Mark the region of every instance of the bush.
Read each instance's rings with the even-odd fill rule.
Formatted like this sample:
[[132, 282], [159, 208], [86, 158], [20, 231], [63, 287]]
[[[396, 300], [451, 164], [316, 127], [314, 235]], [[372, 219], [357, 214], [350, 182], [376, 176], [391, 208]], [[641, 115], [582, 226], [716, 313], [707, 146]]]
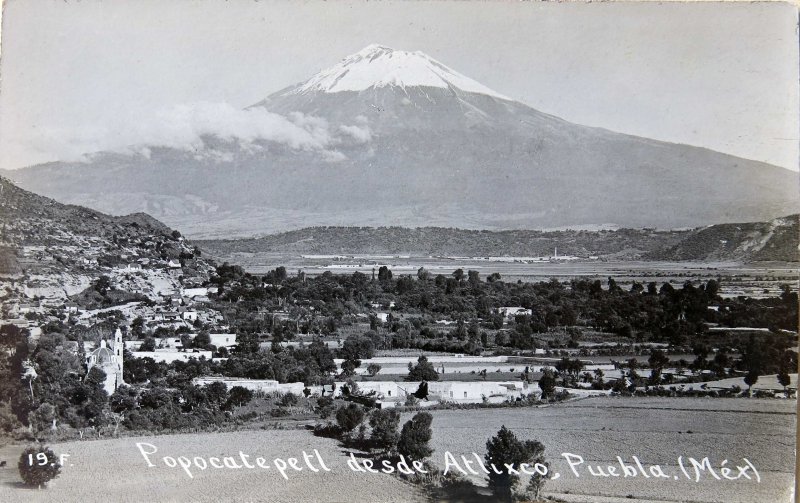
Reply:
[[280, 406], [287, 407], [293, 406], [297, 405], [298, 401], [298, 396], [288, 391], [278, 402]]
[[272, 409], [271, 408], [270, 415], [273, 417], [285, 417], [290, 415], [289, 411], [285, 408], [281, 407], [277, 407]]
[[236, 418], [240, 423], [240, 424], [257, 418], [260, 415], [255, 411], [251, 411], [240, 415]]
[[52, 450], [47, 447], [38, 447], [32, 446], [25, 449], [21, 455], [18, 464], [18, 468], [21, 476], [25, 484], [32, 487], [43, 487], [51, 480], [57, 477], [60, 473], [60, 468], [59, 459]]
[[316, 424], [313, 428], [313, 434], [316, 436], [331, 438], [338, 438], [342, 432], [339, 426], [331, 423], [324, 424]]
[[542, 395], [541, 395], [543, 400], [548, 398], [554, 393], [556, 385], [556, 379], [552, 369], [546, 368], [543, 370], [543, 374], [538, 383], [539, 388], [541, 389]]
[[339, 408], [336, 414], [337, 423], [344, 433], [348, 433], [355, 429], [364, 419], [365, 414], [362, 408], [358, 405], [354, 403], [350, 403], [348, 406]]
[[397, 447], [399, 453], [413, 460], [422, 460], [431, 455], [433, 451], [428, 444], [432, 435], [431, 425], [433, 418], [431, 414], [426, 412], [419, 412], [403, 425]]
[[317, 399], [317, 406], [316, 411], [320, 418], [325, 419], [329, 417], [333, 413], [334, 407], [334, 402], [333, 398], [326, 396]]
[[388, 451], [394, 449], [400, 437], [398, 431], [400, 416], [396, 410], [392, 409], [378, 409], [373, 412], [369, 421], [372, 431], [370, 438], [374, 446]]
[[23, 426], [19, 421], [15, 415], [8, 409], [4, 408], [0, 408], [0, 432], [8, 434], [17, 429]]
[[46, 435], [50, 431], [54, 421], [57, 417], [57, 413], [55, 407], [48, 403], [42, 403], [36, 410], [32, 411], [28, 414], [28, 422], [31, 426], [36, 436]]
[[415, 407], [419, 402], [419, 400], [412, 394], [407, 394], [405, 400], [404, 405], [407, 407]]

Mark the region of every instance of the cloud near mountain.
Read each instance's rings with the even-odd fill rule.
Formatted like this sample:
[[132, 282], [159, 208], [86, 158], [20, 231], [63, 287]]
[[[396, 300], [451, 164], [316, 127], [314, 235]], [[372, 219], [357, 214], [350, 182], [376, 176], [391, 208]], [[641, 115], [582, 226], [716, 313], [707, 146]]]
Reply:
[[79, 127], [47, 130], [36, 142], [40, 150], [64, 152], [62, 160], [75, 161], [88, 161], [93, 158], [91, 152], [108, 151], [120, 153], [136, 153], [148, 156], [153, 146], [188, 151], [196, 151], [206, 155], [203, 137], [215, 137], [227, 142], [236, 143], [244, 149], [260, 149], [258, 142], [265, 141], [284, 145], [294, 150], [317, 151], [329, 162], [346, 158], [343, 154], [335, 150], [336, 146], [345, 143], [368, 143], [372, 138], [364, 116], [351, 125], [330, 125], [326, 119], [298, 112], [280, 115], [259, 107], [240, 109], [225, 103], [200, 102], [175, 106], [143, 117], [120, 117], [115, 124], [104, 127]]

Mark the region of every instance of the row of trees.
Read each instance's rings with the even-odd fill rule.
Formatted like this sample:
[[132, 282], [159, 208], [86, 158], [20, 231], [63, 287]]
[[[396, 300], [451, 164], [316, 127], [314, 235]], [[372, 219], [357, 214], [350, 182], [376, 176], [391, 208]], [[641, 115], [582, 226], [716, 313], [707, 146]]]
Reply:
[[[431, 426], [433, 419], [432, 414], [425, 412], [419, 412], [403, 425], [402, 429], [398, 431], [399, 427], [400, 415], [398, 411], [393, 409], [372, 409], [368, 413], [360, 404], [351, 403], [338, 409], [335, 416], [340, 435], [343, 440], [378, 453], [384, 458], [397, 460], [398, 456], [402, 456], [407, 459], [421, 461], [430, 456], [433, 451], [429, 445], [432, 434]], [[365, 434], [369, 424], [369, 435]]]

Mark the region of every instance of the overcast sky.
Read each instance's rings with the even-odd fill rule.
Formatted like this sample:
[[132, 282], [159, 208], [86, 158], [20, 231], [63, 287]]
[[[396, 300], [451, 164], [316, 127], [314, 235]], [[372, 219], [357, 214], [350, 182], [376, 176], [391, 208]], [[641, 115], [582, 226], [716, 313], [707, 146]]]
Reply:
[[147, 128], [169, 121], [173, 110], [181, 111], [180, 120], [187, 120], [186, 108], [202, 102], [205, 109], [243, 108], [282, 88], [301, 81], [373, 42], [404, 50], [420, 50], [460, 72], [505, 95], [569, 121], [662, 140], [701, 146], [797, 170], [798, 158], [798, 51], [797, 10], [786, 3], [682, 4], [463, 2], [288, 2], [156, 0], [118, 1], [8, 0], [3, 16], [0, 98], [0, 168], [12, 169], [50, 160], [74, 158], [77, 154], [146, 141], [156, 132]]

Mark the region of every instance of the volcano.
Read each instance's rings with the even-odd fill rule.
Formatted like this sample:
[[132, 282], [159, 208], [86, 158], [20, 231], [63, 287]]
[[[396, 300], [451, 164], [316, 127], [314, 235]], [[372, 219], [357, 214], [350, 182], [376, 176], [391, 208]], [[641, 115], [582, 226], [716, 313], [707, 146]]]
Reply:
[[663, 142], [570, 123], [513, 100], [461, 74], [425, 54], [371, 45], [299, 84], [281, 90], [240, 112], [254, 118], [284, 117], [315, 141], [296, 142], [273, 132], [269, 136], [202, 133], [200, 146], [148, 145], [126, 152], [100, 152], [79, 163], [55, 162], [5, 173], [26, 189], [63, 201], [92, 207], [111, 214], [146, 212], [194, 237], [236, 237], [321, 225], [356, 226], [456, 227], [469, 229], [638, 227], [677, 228], [731, 222], [762, 221], [799, 211], [797, 173], [775, 166], [691, 146]]

